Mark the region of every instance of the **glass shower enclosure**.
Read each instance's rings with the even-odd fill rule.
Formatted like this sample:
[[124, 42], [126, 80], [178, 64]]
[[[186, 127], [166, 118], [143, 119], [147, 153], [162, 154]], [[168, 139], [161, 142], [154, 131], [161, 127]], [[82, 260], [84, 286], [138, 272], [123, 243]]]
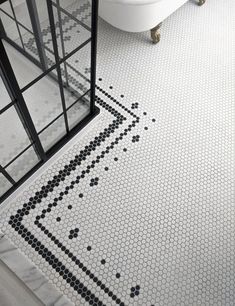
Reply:
[[0, 0], [0, 200], [4, 199], [20, 184], [27, 178], [43, 163], [94, 117], [98, 113], [98, 109], [95, 105], [96, 36], [97, 28], [97, 16], [98, 4], [96, 0], [91, 1], [85, 0]]

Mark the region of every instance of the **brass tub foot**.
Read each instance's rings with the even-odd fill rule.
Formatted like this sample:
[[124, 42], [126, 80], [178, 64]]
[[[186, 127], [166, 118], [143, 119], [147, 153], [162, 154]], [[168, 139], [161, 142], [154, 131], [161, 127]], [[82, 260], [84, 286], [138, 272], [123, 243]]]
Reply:
[[160, 35], [161, 37], [160, 32], [160, 28], [162, 24], [162, 23], [158, 24], [157, 26], [150, 30], [151, 34], [151, 38], [154, 44], [157, 44], [160, 40]]

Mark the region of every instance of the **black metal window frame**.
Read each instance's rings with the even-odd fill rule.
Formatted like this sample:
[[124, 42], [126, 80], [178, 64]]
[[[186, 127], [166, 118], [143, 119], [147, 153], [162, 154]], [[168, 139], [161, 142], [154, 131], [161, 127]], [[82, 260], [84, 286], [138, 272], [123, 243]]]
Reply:
[[[30, 144], [21, 151], [4, 166], [0, 165], [0, 172], [13, 186], [0, 197], [0, 203], [2, 202], [49, 159], [88, 123], [99, 113], [99, 108], [95, 106], [96, 65], [97, 43], [98, 0], [91, 0], [92, 9], [91, 16], [91, 28], [77, 19], [71, 14], [62, 8], [59, 1], [46, 0], [50, 24], [53, 48], [55, 59], [55, 64], [48, 68], [43, 48], [51, 53], [53, 51], [44, 45], [39, 33], [35, 33], [39, 27], [37, 18], [37, 14], [30, 14], [30, 16], [33, 32], [18, 21], [11, 0], [9, 1], [14, 18], [1, 8], [0, 11], [15, 21], [22, 48], [7, 36], [0, 18], [0, 75], [9, 95], [11, 102], [9, 103], [0, 110], [0, 115], [7, 111], [9, 108], [14, 107], [19, 117], [30, 140]], [[37, 82], [47, 75], [55, 79], [59, 83], [60, 96], [62, 103], [62, 112], [58, 115], [49, 123], [39, 131], [37, 132], [23, 96], [23, 93]], [[90, 82], [90, 88], [70, 105], [66, 107], [63, 88], [64, 84], [61, 73], [61, 65], [64, 65], [65, 77], [67, 81], [67, 65], [69, 65], [66, 61], [73, 55], [89, 43], [91, 44], [90, 79], [82, 75], [85, 80]], [[61, 13], [66, 14], [71, 18], [75, 20], [85, 28], [91, 32], [91, 36], [84, 42], [66, 55], [62, 39], [62, 58], [59, 57], [54, 18], [53, 7], [57, 9], [58, 18], [61, 22]], [[6, 41], [37, 66], [42, 69], [42, 73], [22, 88], [19, 86], [4, 46], [2, 40]], [[25, 152], [31, 147], [33, 147], [35, 152], [39, 158], [39, 162], [26, 174], [16, 182], [6, 170], [6, 169]], [[45, 151], [38, 136], [58, 119], [63, 116], [66, 130], [66, 135], [62, 138], [46, 152]], [[67, 111], [86, 96], [90, 95], [90, 111], [88, 115], [77, 124], [74, 128], [70, 129], [68, 125]], [[34, 35], [36, 44], [38, 48], [40, 62], [25, 50], [23, 41], [19, 26], [23, 27], [25, 30]], [[33, 12], [36, 9], [35, 4], [35, 0], [26, 0], [29, 12]], [[62, 29], [59, 27], [61, 38], [63, 37]], [[57, 78], [53, 73], [54, 69], [57, 73]]]

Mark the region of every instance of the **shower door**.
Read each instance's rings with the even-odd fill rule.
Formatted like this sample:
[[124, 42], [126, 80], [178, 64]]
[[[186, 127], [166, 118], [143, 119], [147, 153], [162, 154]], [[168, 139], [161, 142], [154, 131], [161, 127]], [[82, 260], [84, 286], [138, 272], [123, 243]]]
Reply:
[[94, 106], [95, 92], [95, 72], [97, 16], [97, 1], [79, 0], [0, 0], [0, 152], [0, 196], [2, 200], [30, 175], [71, 137], [97, 114], [99, 110]]

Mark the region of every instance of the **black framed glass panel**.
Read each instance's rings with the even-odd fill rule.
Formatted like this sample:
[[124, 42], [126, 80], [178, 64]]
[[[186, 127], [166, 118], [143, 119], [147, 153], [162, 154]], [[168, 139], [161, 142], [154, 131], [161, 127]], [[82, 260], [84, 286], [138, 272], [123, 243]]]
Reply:
[[68, 1], [62, 0], [6, 0], [0, 4], [0, 90], [0, 129], [8, 131], [0, 136], [0, 190], [11, 190], [31, 174], [37, 167], [48, 159], [60, 147], [80, 129], [88, 123], [99, 111], [94, 105], [95, 95], [96, 36], [98, 4], [98, 0], [72, 0]]

